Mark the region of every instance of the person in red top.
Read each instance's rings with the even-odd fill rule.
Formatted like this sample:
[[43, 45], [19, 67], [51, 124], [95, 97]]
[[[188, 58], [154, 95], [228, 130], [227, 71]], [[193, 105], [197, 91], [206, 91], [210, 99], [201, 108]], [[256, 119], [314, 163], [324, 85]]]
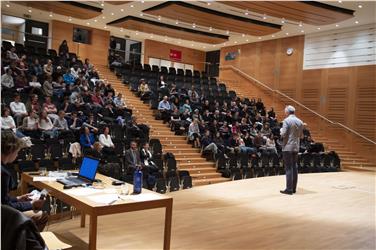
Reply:
[[92, 99], [91, 97], [94, 106], [99, 107], [103, 107], [104, 105], [104, 103], [100, 93], [100, 90], [98, 89], [96, 90], [94, 95], [92, 95]]

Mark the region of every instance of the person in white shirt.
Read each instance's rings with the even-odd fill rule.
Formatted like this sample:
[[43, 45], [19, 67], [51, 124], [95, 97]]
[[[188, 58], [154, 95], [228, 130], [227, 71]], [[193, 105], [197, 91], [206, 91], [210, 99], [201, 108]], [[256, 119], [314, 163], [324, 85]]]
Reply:
[[6, 89], [10, 89], [14, 87], [14, 81], [12, 75], [12, 70], [11, 68], [7, 68], [6, 71], [6, 73], [2, 75], [1, 80], [1, 86]]
[[12, 132], [16, 132], [16, 126], [14, 120], [12, 116], [10, 116], [10, 109], [6, 107], [4, 107], [2, 111], [1, 118], [1, 129], [10, 129], [14, 131]]
[[31, 110], [29, 116], [25, 117], [23, 120], [22, 129], [22, 133], [33, 138], [38, 138], [40, 137], [39, 124], [38, 126], [39, 120], [38, 116], [34, 110]]
[[99, 135], [99, 142], [103, 148], [102, 149], [102, 153], [106, 155], [110, 155], [114, 153], [114, 147], [115, 149], [114, 143], [113, 143], [111, 138], [110, 133], [109, 127], [105, 127], [103, 132], [104, 133]]
[[79, 72], [80, 74], [81, 70], [76, 63], [70, 70], [70, 73], [76, 80], [79, 76]]
[[29, 84], [31, 87], [40, 88], [42, 87], [40, 83], [40, 81], [39, 83], [36, 75], [32, 75], [31, 80], [29, 83]]
[[21, 102], [20, 101], [20, 95], [17, 93], [14, 98], [14, 101], [10, 103], [10, 108], [12, 112], [15, 119], [16, 119], [17, 125], [20, 124], [24, 117], [28, 115], [25, 104]]
[[13, 47], [8, 51], [7, 52], [7, 57], [12, 60], [18, 61], [19, 59], [18, 55], [16, 53], [16, 49], [17, 48]]

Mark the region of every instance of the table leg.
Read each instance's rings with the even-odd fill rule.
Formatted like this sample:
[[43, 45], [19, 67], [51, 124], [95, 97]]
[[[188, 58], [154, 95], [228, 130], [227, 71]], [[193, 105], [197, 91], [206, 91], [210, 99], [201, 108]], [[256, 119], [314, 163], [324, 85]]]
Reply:
[[171, 233], [172, 212], [172, 206], [173, 202], [172, 199], [170, 200], [166, 206], [165, 219], [164, 238], [164, 243], [163, 248], [164, 250], [168, 250], [170, 249]]
[[89, 236], [89, 250], [96, 250], [97, 231], [97, 216], [95, 215], [90, 215], [90, 219]]
[[85, 223], [86, 215], [84, 212], [81, 212], [81, 225], [80, 226], [84, 228], [85, 227]]

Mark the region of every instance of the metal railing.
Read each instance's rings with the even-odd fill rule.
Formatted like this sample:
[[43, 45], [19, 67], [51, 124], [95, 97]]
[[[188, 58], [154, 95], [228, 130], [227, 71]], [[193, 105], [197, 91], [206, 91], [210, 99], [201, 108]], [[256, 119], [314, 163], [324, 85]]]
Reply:
[[376, 145], [376, 142], [363, 135], [356, 131], [344, 125], [344, 124], [332, 121], [324, 116], [309, 108], [303, 104], [296, 100], [290, 97], [278, 90], [274, 89], [270, 87], [258, 80], [232, 65], [224, 65], [219, 67], [221, 68], [219, 69], [231, 69], [236, 72], [237, 72], [247, 79], [251, 80], [266, 89], [272, 92], [284, 97], [313, 114], [324, 120], [332, 125], [335, 125], [341, 127], [359, 137], [365, 140], [374, 145]]

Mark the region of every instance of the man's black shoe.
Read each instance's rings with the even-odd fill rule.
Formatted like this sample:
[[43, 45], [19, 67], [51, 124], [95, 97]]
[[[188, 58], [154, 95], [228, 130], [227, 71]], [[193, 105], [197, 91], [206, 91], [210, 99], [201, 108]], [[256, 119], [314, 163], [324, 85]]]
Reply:
[[293, 190], [293, 193], [296, 193], [296, 190]]
[[294, 193], [286, 190], [281, 190], [280, 193], [285, 194], [291, 195]]

